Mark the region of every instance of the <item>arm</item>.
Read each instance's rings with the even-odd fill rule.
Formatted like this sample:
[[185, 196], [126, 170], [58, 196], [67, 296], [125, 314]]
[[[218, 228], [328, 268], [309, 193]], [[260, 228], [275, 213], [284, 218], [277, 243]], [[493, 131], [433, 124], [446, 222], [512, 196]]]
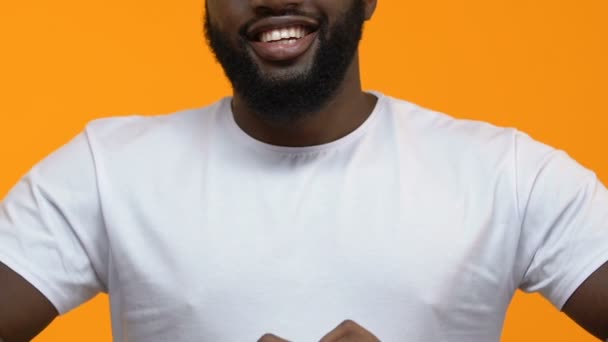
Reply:
[[582, 327], [595, 336], [603, 341], [608, 340], [608, 261], [596, 271], [576, 290], [563, 307], [565, 313]]
[[29, 341], [46, 327], [58, 314], [53, 305], [34, 287], [28, 282], [7, 266], [0, 262], [0, 342], [14, 342]]
[[7, 342], [17, 342], [28, 341], [46, 327], [60, 313], [64, 313], [83, 303], [104, 289], [105, 274], [103, 265], [107, 265], [107, 243], [104, 222], [102, 217], [93, 158], [86, 134], [83, 133], [33, 167], [8, 193], [5, 199], [0, 201], [0, 338]]
[[604, 340], [608, 337], [608, 191], [595, 174], [579, 164], [565, 153], [535, 142], [529, 137], [519, 134], [515, 140], [516, 154], [517, 192], [522, 229], [520, 261], [525, 269], [519, 288], [528, 292], [539, 292], [582, 327], [595, 336]]

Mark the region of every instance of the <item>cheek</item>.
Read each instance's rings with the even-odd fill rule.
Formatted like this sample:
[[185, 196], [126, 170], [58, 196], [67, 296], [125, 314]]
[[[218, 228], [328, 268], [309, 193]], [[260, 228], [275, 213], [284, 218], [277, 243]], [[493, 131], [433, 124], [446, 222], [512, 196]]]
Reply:
[[211, 23], [216, 28], [223, 32], [232, 34], [237, 33], [241, 27], [245, 22], [245, 18], [247, 18], [247, 1], [237, 0], [208, 0], [206, 4], [206, 9], [208, 12]]
[[319, 9], [326, 15], [329, 22], [328, 23], [331, 27], [338, 20], [344, 16], [352, 8], [354, 1], [362, 1], [360, 0], [330, 0], [328, 1], [319, 1]]

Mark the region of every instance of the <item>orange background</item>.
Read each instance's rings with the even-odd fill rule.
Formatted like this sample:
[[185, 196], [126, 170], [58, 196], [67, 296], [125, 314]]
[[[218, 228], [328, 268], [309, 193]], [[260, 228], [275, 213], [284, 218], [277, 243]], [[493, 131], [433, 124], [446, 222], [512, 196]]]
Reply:
[[[365, 86], [461, 117], [485, 120], [499, 125], [514, 126], [549, 144], [564, 149], [607, 182], [608, 104], [606, 97], [608, 74], [608, 20], [608, 0], [511, 0], [425, 1], [380, 0], [377, 15], [368, 25], [362, 49], [362, 67]], [[0, 198], [36, 162], [78, 133], [88, 121], [97, 117], [138, 113], [160, 113], [205, 105], [229, 93], [230, 89], [204, 43], [201, 26], [203, 0], [162, 1], [122, 0], [86, 1], [64, 0], [0, 1]], [[595, 341], [539, 296], [517, 294], [508, 315], [502, 341]], [[34, 341], [111, 341], [107, 296], [99, 296], [89, 303], [56, 321]]]

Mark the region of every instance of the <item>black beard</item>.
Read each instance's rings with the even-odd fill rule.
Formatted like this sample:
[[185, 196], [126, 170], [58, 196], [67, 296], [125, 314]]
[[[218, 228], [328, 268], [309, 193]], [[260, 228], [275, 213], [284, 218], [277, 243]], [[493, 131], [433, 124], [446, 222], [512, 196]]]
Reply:
[[[205, 18], [205, 32], [207, 40], [217, 60], [221, 65], [235, 92], [239, 93], [246, 104], [259, 118], [268, 123], [281, 125], [293, 123], [308, 115], [319, 111], [333, 98], [344, 80], [346, 73], [356, 54], [362, 36], [365, 17], [364, 0], [353, 0], [352, 5], [330, 28], [326, 17], [321, 17], [318, 35], [319, 44], [311, 66], [307, 71], [279, 78], [266, 75], [262, 73], [247, 50], [247, 40], [242, 33], [239, 37], [239, 42], [236, 47], [230, 41], [227, 34], [212, 26], [208, 9]], [[290, 11], [290, 14], [303, 14]]]

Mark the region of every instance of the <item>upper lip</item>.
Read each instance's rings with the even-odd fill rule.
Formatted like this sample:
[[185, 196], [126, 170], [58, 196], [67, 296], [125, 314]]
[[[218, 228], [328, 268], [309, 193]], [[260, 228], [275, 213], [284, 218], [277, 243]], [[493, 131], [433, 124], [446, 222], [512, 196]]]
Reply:
[[312, 18], [304, 16], [276, 16], [274, 17], [267, 17], [254, 22], [253, 24], [249, 26], [246, 32], [247, 37], [252, 40], [256, 40], [261, 33], [269, 30], [297, 26], [303, 26], [308, 28], [312, 31], [316, 30], [319, 24], [318, 21]]

